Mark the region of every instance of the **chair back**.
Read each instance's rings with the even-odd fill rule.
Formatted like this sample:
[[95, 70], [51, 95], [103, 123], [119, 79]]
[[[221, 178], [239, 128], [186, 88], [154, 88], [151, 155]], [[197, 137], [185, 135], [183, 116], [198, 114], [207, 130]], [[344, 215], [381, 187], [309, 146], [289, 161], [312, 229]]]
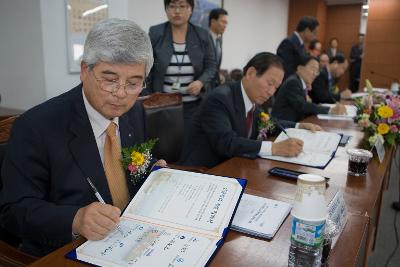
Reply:
[[142, 102], [145, 109], [147, 126], [147, 130], [149, 138], [159, 138], [157, 143], [152, 152], [153, 156], [159, 159], [165, 159], [169, 164], [179, 160], [183, 144], [184, 135], [182, 99], [180, 93], [156, 93], [149, 96]]
[[10, 117], [0, 121], [0, 143], [6, 143], [9, 138], [12, 125], [17, 117], [18, 116], [12, 116]]

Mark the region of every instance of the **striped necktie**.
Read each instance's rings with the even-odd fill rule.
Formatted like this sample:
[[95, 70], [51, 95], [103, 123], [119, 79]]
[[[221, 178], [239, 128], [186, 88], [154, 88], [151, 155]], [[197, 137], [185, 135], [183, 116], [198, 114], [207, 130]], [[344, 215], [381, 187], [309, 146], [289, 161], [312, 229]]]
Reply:
[[104, 167], [107, 179], [108, 184], [112, 198], [114, 206], [119, 207], [121, 210], [124, 209], [129, 200], [129, 194], [125, 175], [124, 171], [122, 167], [121, 158], [121, 150], [119, 142], [116, 135], [116, 129], [117, 125], [112, 121], [106, 129], [106, 137], [104, 147]]

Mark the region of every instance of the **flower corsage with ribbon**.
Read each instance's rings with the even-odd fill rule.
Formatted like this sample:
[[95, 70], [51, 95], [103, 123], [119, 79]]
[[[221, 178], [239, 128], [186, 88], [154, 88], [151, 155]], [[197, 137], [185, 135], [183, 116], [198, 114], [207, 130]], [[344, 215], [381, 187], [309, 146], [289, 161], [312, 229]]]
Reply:
[[131, 182], [135, 185], [144, 178], [148, 171], [152, 158], [151, 152], [156, 143], [157, 143], [158, 139], [150, 139], [149, 141], [140, 144], [136, 144], [132, 147], [122, 148], [122, 164], [124, 169], [128, 174]]
[[257, 137], [257, 140], [263, 140], [261, 141], [267, 140], [269, 134], [271, 134], [274, 128], [275, 127], [273, 122], [268, 114], [264, 112], [262, 112], [259, 114], [258, 123], [258, 129], [259, 133]]

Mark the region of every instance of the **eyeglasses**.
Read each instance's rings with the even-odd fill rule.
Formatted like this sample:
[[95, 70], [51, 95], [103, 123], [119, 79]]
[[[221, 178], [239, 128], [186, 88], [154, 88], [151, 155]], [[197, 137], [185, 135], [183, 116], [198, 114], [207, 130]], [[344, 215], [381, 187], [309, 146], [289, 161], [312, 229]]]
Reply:
[[189, 5], [168, 5], [167, 8], [168, 11], [177, 11], [182, 10], [184, 11], [188, 9], [189, 7]]
[[146, 85], [145, 81], [136, 83], [130, 83], [120, 84], [119, 80], [101, 79], [97, 78], [93, 73], [94, 79], [98, 82], [100, 89], [112, 93], [116, 93], [121, 87], [125, 90], [126, 94], [132, 95], [137, 93], [139, 91], [146, 87]]

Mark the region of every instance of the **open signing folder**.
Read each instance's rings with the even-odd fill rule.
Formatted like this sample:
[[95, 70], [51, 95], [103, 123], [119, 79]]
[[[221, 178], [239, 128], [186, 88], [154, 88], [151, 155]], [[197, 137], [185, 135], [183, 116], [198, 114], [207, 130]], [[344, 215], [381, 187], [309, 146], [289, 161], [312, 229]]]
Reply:
[[[330, 161], [334, 156], [339, 144], [341, 138], [341, 134], [326, 132], [322, 131], [312, 132], [308, 130], [291, 128], [286, 130], [287, 134], [292, 138], [295, 138], [303, 140], [303, 151], [299, 155], [295, 157], [272, 156], [263, 156], [263, 158], [280, 161], [308, 166], [322, 169], [326, 167]], [[284, 132], [281, 132], [274, 142], [279, 142], [288, 139], [288, 138]]]
[[82, 261], [101, 266], [205, 266], [220, 245], [227, 234], [233, 216], [245, 187], [247, 181], [243, 179], [237, 179], [170, 169], [161, 168], [153, 171], [123, 213], [120, 220], [120, 231], [116, 229], [101, 241], [87, 241], [67, 256]]
[[[352, 105], [345, 105], [346, 110], [346, 114], [342, 115], [328, 114], [318, 114], [317, 117], [318, 119], [325, 120], [338, 120], [349, 121], [353, 121], [357, 114], [357, 110], [356, 106]], [[335, 106], [335, 104], [321, 104], [321, 106], [323, 106], [331, 108]]]

